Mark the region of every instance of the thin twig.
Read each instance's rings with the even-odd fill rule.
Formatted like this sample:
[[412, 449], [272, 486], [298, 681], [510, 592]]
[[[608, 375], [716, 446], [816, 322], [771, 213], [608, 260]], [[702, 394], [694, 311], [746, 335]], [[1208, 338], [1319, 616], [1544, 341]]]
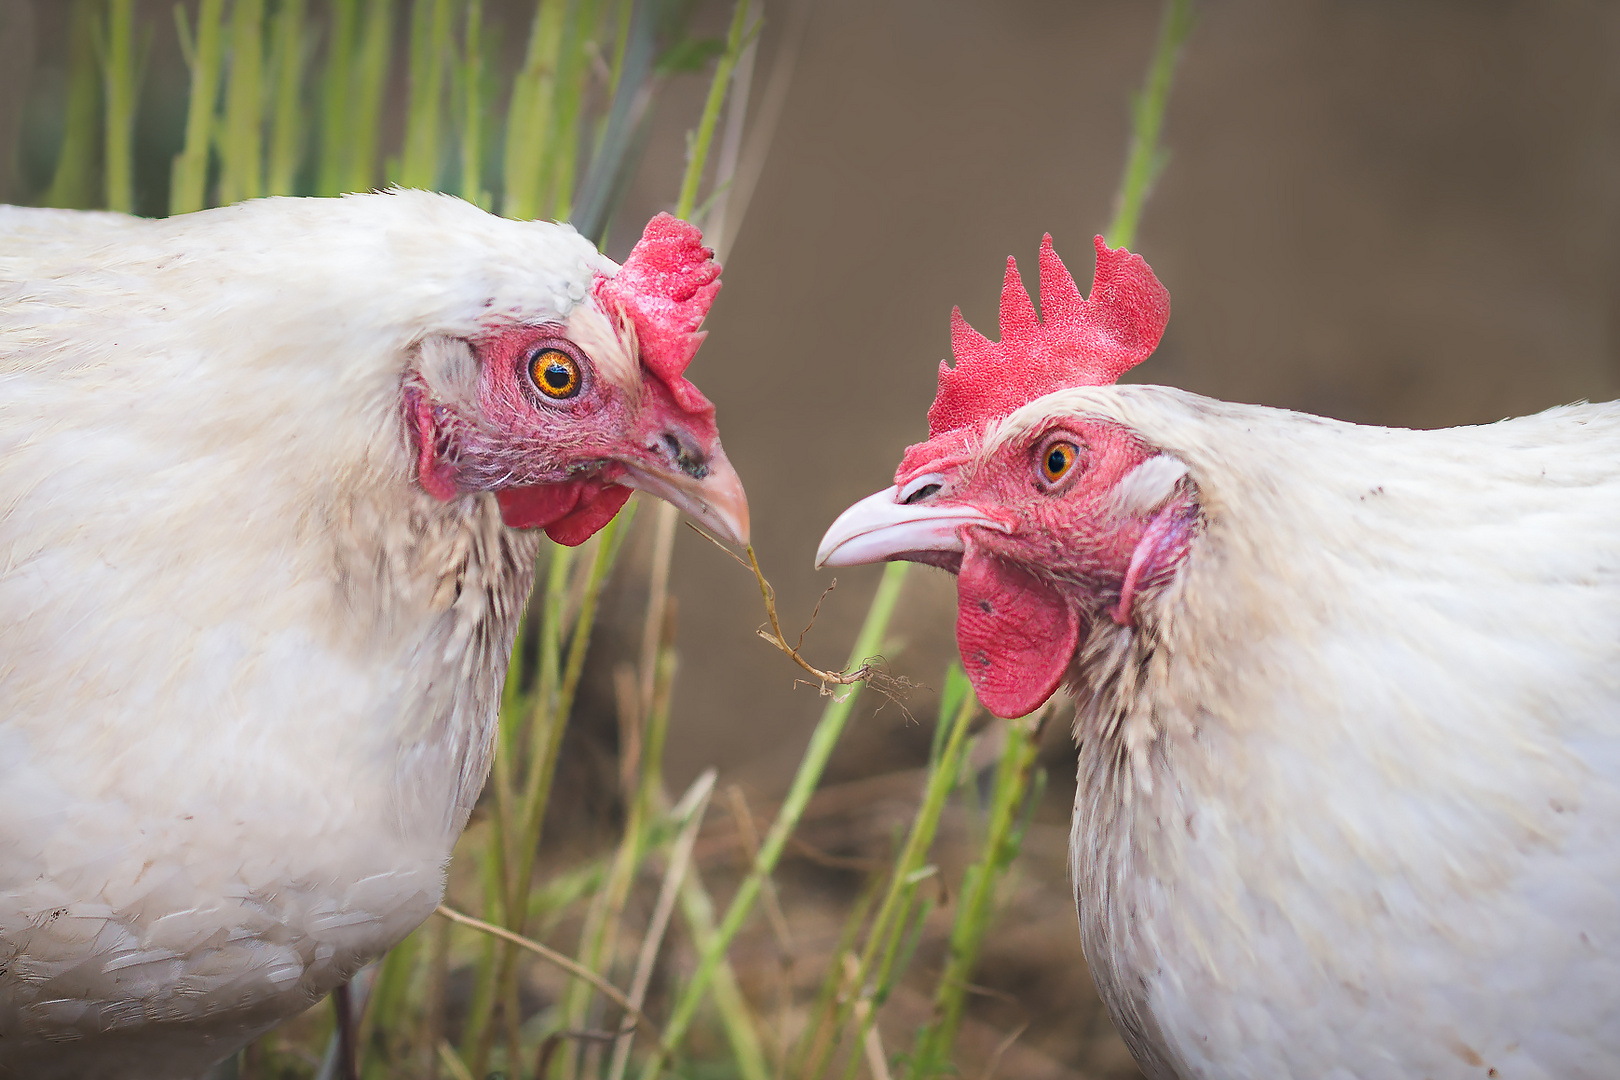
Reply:
[[[728, 808], [737, 824], [746, 862], [743, 869], [752, 865], [758, 854], [759, 838], [746, 798], [738, 785], [730, 784], [727, 789]], [[791, 965], [795, 952], [786, 919], [773, 880], [766, 879], [762, 893], [767, 919], [788, 964]]]
[[[804, 670], [814, 676], [825, 693], [827, 684], [842, 686], [867, 682], [873, 674], [873, 664], [864, 663], [850, 671], [834, 672], [818, 668], [805, 659], [796, 647], [787, 644], [778, 616], [774, 589], [764, 576], [752, 545], [746, 547], [748, 558], [744, 560], [714, 537], [688, 521], [688, 527], [714, 544], [754, 574], [762, 596], [771, 628], [769, 633], [762, 628], [755, 633], [760, 637], [782, 651]], [[798, 636], [800, 645], [811, 626], [807, 626], [805, 631]]]
[[586, 981], [624, 1010], [643, 1028], [661, 1044], [663, 1040], [656, 1025], [619, 990], [596, 973], [577, 963], [571, 958], [540, 943], [490, 923], [471, 917], [441, 904], [436, 909], [436, 914], [455, 922], [472, 928], [534, 953], [573, 975]]
[[992, 1080], [1003, 1056], [1024, 1033], [1029, 1028], [1029, 1022], [1026, 1021], [1005, 1038], [997, 1047], [987, 1062], [985, 1070], [981, 1076], [981, 1080]]

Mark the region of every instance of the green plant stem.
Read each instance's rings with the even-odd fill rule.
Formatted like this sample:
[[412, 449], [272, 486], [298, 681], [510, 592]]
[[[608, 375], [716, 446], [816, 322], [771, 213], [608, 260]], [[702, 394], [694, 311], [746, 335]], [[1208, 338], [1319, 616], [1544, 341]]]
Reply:
[[351, 115], [354, 54], [359, 27], [359, 0], [331, 0], [322, 90], [320, 147], [316, 186], [316, 195], [341, 195], [349, 170], [349, 162], [352, 155], [351, 128], [355, 122]]
[[716, 128], [736, 64], [743, 48], [750, 0], [736, 0], [725, 49], [718, 59], [697, 129], [689, 141], [689, 156], [675, 210], [675, 217], [690, 219], [696, 205], [699, 188]]
[[[767, 1080], [769, 1075], [758, 1036], [755, 1020], [722, 947], [713, 978], [711, 995], [733, 1054], [741, 1080]], [[697, 867], [693, 865], [683, 883], [680, 899], [681, 909], [693, 947], [701, 956], [716, 947], [717, 935], [712, 898], [703, 884]]]
[[554, 220], [566, 221], [570, 214], [577, 168], [580, 118], [586, 85], [590, 75], [586, 42], [593, 37], [599, 20], [598, 0], [575, 0], [567, 22], [563, 43], [560, 50], [556, 91], [554, 133], [551, 138], [550, 160], [546, 164], [547, 179], [544, 186], [551, 193], [549, 213]]
[[304, 64], [305, 0], [281, 0], [274, 22], [271, 64], [274, 75], [274, 99], [265, 194], [290, 195], [294, 193], [302, 152], [303, 138], [302, 85]]
[[524, 67], [514, 79], [508, 107], [506, 153], [502, 213], [509, 218], [525, 220], [535, 217], [545, 202], [541, 187], [544, 164], [550, 151], [558, 65], [568, 4], [563, 0], [539, 0], [533, 21]]
[[219, 194], [220, 204], [229, 204], [262, 195], [262, 123], [264, 112], [263, 30], [264, 0], [235, 0], [232, 13], [231, 54], [224, 121], [220, 140], [222, 149]]
[[[196, 33], [188, 57], [191, 69], [190, 91], [184, 147], [174, 160], [171, 175], [169, 212], [173, 215], [203, 209], [212, 134], [222, 62], [222, 29], [224, 0], [202, 0], [198, 13]], [[184, 8], [176, 5], [175, 14], [178, 26], [185, 27]]]
[[[643, 1080], [655, 1079], [667, 1056], [682, 1039], [706, 993], [721, 958], [753, 909], [765, 877], [772, 873], [815, 788], [859, 696], [860, 686], [853, 686], [825, 706], [787, 796], [722, 921], [712, 942], [702, 951], [692, 977], [679, 991], [665, 1030], [666, 1042], [647, 1059], [641, 1074]], [[850, 669], [878, 652], [892, 615], [910, 564], [896, 561], [885, 567], [884, 573], [851, 653]]]
[[[581, 937], [579, 962], [597, 971], [612, 960], [624, 907], [646, 852], [645, 828], [655, 811], [654, 800], [659, 790], [676, 662], [666, 625], [656, 663], [655, 691], [642, 735], [638, 781], [630, 799], [623, 835], [607, 877], [589, 911]], [[592, 998], [591, 987], [574, 984], [564, 1008], [566, 1027], [576, 1030], [585, 1026]], [[566, 1080], [576, 1075], [577, 1053], [560, 1054], [559, 1075]]]
[[[876, 1007], [882, 1004], [898, 947], [911, 922], [910, 913], [918, 882], [916, 877], [933, 842], [948, 794], [958, 786], [962, 753], [969, 724], [979, 707], [973, 695], [964, 695], [951, 723], [950, 734], [940, 755], [929, 772], [923, 799], [891, 876], [889, 886], [871, 926], [855, 975], [855, 990], [850, 1001], [840, 1009], [833, 1029], [840, 1032], [861, 1000], [871, 1004], [857, 1023], [855, 1046], [860, 1047], [874, 1019]], [[812, 1060], [804, 1075], [819, 1076], [826, 1061]], [[858, 1063], [861, 1055], [851, 1050], [851, 1066]], [[868, 985], [874, 974], [874, 964], [879, 965], [875, 981]]]
[[353, 76], [352, 98], [348, 105], [351, 112], [349, 134], [351, 144], [346, 178], [343, 187], [345, 191], [367, 191], [375, 185], [379, 174], [378, 163], [382, 109], [390, 69], [393, 16], [393, 0], [368, 0]]
[[[598, 533], [595, 556], [587, 567], [579, 611], [575, 617], [566, 660], [559, 666], [564, 589], [548, 589], [541, 641], [541, 677], [529, 730], [531, 743], [528, 778], [517, 804], [516, 821], [501, 829], [504, 835], [515, 823], [518, 841], [511, 845], [506, 879], [505, 926], [516, 934], [523, 934], [527, 905], [523, 902], [531, 879], [560, 749], [583, 665], [602, 584], [621, 547], [622, 538], [635, 512], [629, 505]], [[475, 1074], [483, 1075], [494, 1035], [486, 1014], [469, 1026], [466, 1044], [474, 1048], [469, 1058]], [[516, 947], [509, 944], [500, 952], [494, 979], [498, 999], [511, 1001], [516, 991]], [[558, 581], [554, 562], [552, 584]], [[553, 559], [567, 558], [558, 550]]]
[[1040, 722], [1037, 716], [1009, 723], [993, 789], [988, 824], [980, 856], [965, 873], [950, 938], [947, 965], [937, 984], [932, 1021], [919, 1032], [913, 1053], [910, 1080], [918, 1080], [948, 1073], [951, 1052], [961, 1020], [966, 992], [992, 918], [996, 889], [1020, 851], [1022, 834], [1018, 826], [1019, 810], [1030, 801], [1031, 780], [1038, 759]]
[[460, 71], [460, 80], [462, 112], [460, 156], [461, 170], [460, 190], [462, 198], [487, 209], [489, 205], [489, 196], [483, 189], [483, 141], [485, 101], [484, 89], [482, 0], [467, 0]]
[[1180, 53], [1194, 24], [1194, 0], [1167, 0], [1144, 88], [1133, 101], [1133, 129], [1131, 145], [1116, 201], [1116, 213], [1105, 234], [1112, 247], [1129, 247], [1133, 242], [1145, 201], [1165, 163], [1165, 156], [1158, 143]]
[[440, 154], [441, 120], [447, 53], [451, 39], [452, 7], [450, 0], [415, 0], [412, 15], [410, 74], [410, 105], [399, 180], [404, 187], [429, 189], [436, 188]]
[[134, 0], [108, 0], [106, 34], [102, 42], [104, 105], [104, 159], [106, 204], [109, 209], [130, 214], [134, 211], [133, 154], [134, 120], [138, 97], [134, 37]]

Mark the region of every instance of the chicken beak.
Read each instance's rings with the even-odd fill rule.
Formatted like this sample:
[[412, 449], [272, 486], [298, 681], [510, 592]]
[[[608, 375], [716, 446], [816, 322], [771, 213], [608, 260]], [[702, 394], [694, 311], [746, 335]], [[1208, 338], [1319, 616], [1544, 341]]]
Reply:
[[750, 522], [748, 503], [740, 478], [717, 443], [701, 469], [688, 471], [673, 467], [651, 466], [642, 462], [625, 462], [627, 474], [617, 482], [669, 502], [726, 542], [743, 547], [749, 542]]
[[822, 539], [816, 558], [816, 567], [853, 565], [894, 559], [910, 553], [931, 552], [961, 553], [965, 548], [960, 533], [965, 526], [978, 526], [1005, 532], [1007, 527], [979, 510], [960, 505], [907, 504], [901, 501], [901, 488], [897, 485], [876, 493], [852, 505], [837, 518]]

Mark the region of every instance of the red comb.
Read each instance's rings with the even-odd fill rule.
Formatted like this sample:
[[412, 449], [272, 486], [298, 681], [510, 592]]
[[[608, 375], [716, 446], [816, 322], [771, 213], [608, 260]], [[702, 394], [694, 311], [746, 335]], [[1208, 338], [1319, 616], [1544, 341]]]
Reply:
[[1015, 260], [1009, 256], [1000, 305], [1000, 341], [994, 344], [968, 325], [957, 307], [952, 313], [953, 368], [941, 361], [937, 394], [928, 414], [931, 437], [969, 425], [980, 426], [1046, 394], [1072, 386], [1109, 384], [1152, 353], [1163, 333], [1169, 317], [1169, 295], [1142, 257], [1124, 249], [1110, 250], [1101, 236], [1095, 238], [1097, 261], [1091, 296], [1084, 299], [1046, 234], [1039, 255], [1040, 299], [1044, 320], [1038, 320], [1031, 299], [1018, 274]]
[[698, 330], [720, 288], [720, 268], [711, 251], [703, 246], [700, 229], [665, 212], [652, 218], [615, 277], [597, 279], [593, 291], [604, 307], [618, 306], [635, 325], [642, 361], [669, 387], [681, 408], [696, 412], [712, 408], [700, 392], [682, 376], [706, 334]]

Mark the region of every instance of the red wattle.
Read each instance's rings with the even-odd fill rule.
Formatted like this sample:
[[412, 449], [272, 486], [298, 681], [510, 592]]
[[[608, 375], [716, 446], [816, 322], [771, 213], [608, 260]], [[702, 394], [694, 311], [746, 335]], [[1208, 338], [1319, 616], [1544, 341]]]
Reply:
[[604, 526], [618, 513], [632, 493], [631, 489], [618, 484], [609, 484], [587, 499], [581, 499], [578, 509], [545, 527], [547, 534], [555, 543], [571, 547], [579, 545]]
[[507, 487], [495, 492], [504, 522], [511, 528], [544, 528], [554, 542], [574, 547], [582, 543], [612, 519], [630, 496], [631, 490], [618, 484], [593, 480]]
[[1047, 700], [1060, 684], [1075, 652], [1080, 622], [1075, 608], [1050, 586], [1020, 568], [982, 551], [969, 539], [958, 576], [959, 606], [956, 635], [964, 668], [984, 706], [1000, 718], [1025, 716]]

